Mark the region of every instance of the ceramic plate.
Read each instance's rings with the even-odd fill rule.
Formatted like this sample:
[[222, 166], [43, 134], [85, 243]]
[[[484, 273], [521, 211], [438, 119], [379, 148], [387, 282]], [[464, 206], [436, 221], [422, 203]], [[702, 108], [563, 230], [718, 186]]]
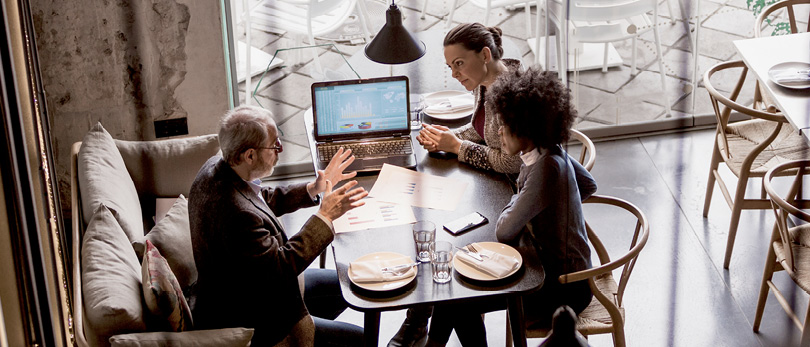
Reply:
[[[448, 90], [446, 91], [441, 91], [432, 93], [425, 95], [425, 103], [430, 104], [438, 103], [438, 100], [445, 99], [452, 97], [463, 95], [469, 95], [469, 92], [461, 91]], [[454, 120], [462, 118], [468, 116], [472, 114], [473, 109], [471, 109], [450, 113], [430, 113], [425, 110], [424, 113], [431, 117], [436, 119], [447, 120]]]
[[810, 63], [796, 62], [787, 62], [775, 65], [769, 69], [768, 73], [769, 79], [778, 85], [786, 88], [795, 89], [805, 89], [810, 88], [810, 81], [791, 83], [780, 83], [775, 80], [774, 76], [774, 72], [787, 70], [792, 71], [796, 71], [800, 70], [805, 71], [810, 71]]
[[[361, 283], [355, 282], [351, 275], [349, 277], [350, 281], [357, 286], [364, 289], [372, 291], [387, 291], [400, 288], [412, 282], [417, 276], [418, 270], [418, 266], [414, 268], [415, 272], [413, 276], [394, 281], [384, 282], [367, 282]], [[412, 263], [414, 262], [411, 258], [401, 254], [393, 252], [375, 252], [360, 257], [354, 260], [355, 261], [384, 260], [401, 259], [403, 260], [390, 266]]]
[[466, 264], [457, 257], [453, 258], [454, 267], [459, 274], [468, 278], [481, 281], [492, 281], [502, 279], [510, 276], [519, 270], [522, 266], [522, 257], [519, 252], [512, 247], [503, 243], [493, 242], [476, 242], [475, 246], [506, 256], [512, 256], [518, 260], [518, 266], [513, 271], [502, 277], [495, 277]]

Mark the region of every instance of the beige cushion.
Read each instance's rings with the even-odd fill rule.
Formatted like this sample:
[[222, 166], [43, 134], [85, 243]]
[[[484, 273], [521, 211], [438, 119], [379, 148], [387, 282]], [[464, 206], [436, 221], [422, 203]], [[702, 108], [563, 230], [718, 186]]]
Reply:
[[144, 229], [139, 198], [135, 186], [128, 173], [123, 160], [108, 132], [98, 122], [84, 137], [78, 156], [79, 183], [84, 221], [88, 222], [96, 209], [103, 203], [111, 209], [117, 212], [116, 217], [125, 233], [131, 241], [143, 238]]
[[199, 170], [205, 162], [219, 151], [219, 144], [216, 134], [188, 138], [153, 141], [131, 141], [115, 140], [115, 144], [120, 152], [127, 169], [138, 191], [142, 196], [146, 194], [152, 197], [175, 197], [181, 194], [188, 195], [192, 184]]
[[85, 316], [88, 324], [100, 341], [106, 342], [110, 336], [123, 333], [140, 332], [146, 330], [141, 295], [141, 267], [128, 239], [111, 211], [103, 204], [97, 208], [89, 223], [82, 241], [81, 255], [82, 284]]
[[183, 332], [161, 332], [137, 333], [113, 336], [110, 340], [111, 346], [122, 347], [162, 347], [166, 346], [225, 347], [241, 347], [248, 346], [255, 330], [246, 328], [226, 328], [224, 329], [191, 331]]
[[[183, 290], [187, 290], [191, 284], [195, 283], [197, 279], [197, 272], [193, 256], [193, 251], [191, 242], [187, 199], [181, 194], [167, 213], [151, 231], [144, 238], [151, 241], [160, 251], [167, 261]], [[144, 240], [132, 243], [140, 259], [144, 253]]]
[[191, 312], [180, 286], [165, 259], [151, 242], [146, 240], [146, 251], [143, 258], [142, 267], [142, 276], [144, 301], [150, 315], [147, 322], [151, 330], [179, 332], [189, 330], [193, 327]]

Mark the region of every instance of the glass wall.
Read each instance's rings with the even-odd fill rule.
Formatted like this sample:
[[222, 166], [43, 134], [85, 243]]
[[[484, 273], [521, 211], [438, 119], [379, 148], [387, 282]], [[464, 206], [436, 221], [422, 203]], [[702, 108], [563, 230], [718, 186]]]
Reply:
[[[284, 135], [285, 147], [281, 162], [311, 169], [309, 147], [303, 119], [311, 105], [309, 85], [318, 80], [405, 74], [409, 77], [413, 99], [436, 92], [466, 90], [452, 76], [444, 61], [442, 39], [449, 28], [463, 22], [487, 20], [486, 25], [499, 27], [503, 32], [504, 57], [519, 60], [523, 66], [536, 65], [558, 73], [562, 80], [571, 88], [579, 115], [576, 127], [594, 139], [640, 133], [712, 125], [715, 119], [707, 93], [700, 82], [703, 72], [718, 62], [739, 59], [732, 41], [753, 37], [755, 13], [748, 5], [757, 8], [763, 0], [663, 0], [613, 1], [599, 0], [597, 6], [589, 6], [588, 1], [569, 2], [564, 0], [530, 1], [527, 14], [526, 3], [517, 0], [510, 6], [490, 9], [487, 16], [483, 0], [404, 0], [395, 2], [404, 15], [404, 25], [427, 45], [427, 54], [416, 62], [390, 66], [374, 63], [365, 57], [363, 49], [368, 40], [367, 33], [373, 36], [385, 22], [385, 11], [391, 3], [380, 0], [363, 0], [329, 31], [314, 34], [316, 43], [327, 45], [290, 52], [283, 49], [311, 45], [303, 25], [296, 27], [281, 19], [283, 0], [236, 0], [232, 3], [233, 31], [237, 47], [237, 65], [243, 65], [248, 39], [253, 59], [268, 59], [278, 51], [275, 61], [266, 72], [267, 62], [257, 65], [254, 77], [238, 83], [241, 103], [252, 102], [272, 110]], [[426, 121], [449, 121], [450, 126], [464, 124], [468, 119], [432, 119], [427, 115]], [[558, 59], [557, 51], [567, 51], [567, 60]], [[743, 100], [752, 100], [753, 92], [743, 95]]]

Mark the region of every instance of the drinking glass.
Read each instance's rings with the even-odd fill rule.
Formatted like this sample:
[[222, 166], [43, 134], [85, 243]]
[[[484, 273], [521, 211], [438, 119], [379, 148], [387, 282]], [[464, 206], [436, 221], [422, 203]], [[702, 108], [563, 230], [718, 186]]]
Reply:
[[435, 241], [431, 247], [431, 262], [432, 276], [435, 283], [448, 283], [452, 278], [452, 270], [453, 246], [450, 242], [442, 241]]
[[411, 108], [411, 130], [417, 130], [421, 129], [422, 119], [422, 112], [426, 106], [425, 98], [423, 94], [410, 94]]
[[435, 239], [435, 224], [429, 221], [418, 221], [413, 226], [413, 233], [416, 249], [416, 260], [422, 262], [427, 262], [431, 261], [430, 252], [430, 247], [433, 243]]

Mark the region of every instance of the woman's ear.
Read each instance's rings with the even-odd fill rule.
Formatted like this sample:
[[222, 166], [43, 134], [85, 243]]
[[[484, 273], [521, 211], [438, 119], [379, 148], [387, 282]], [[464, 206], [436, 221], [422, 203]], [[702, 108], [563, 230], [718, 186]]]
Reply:
[[490, 62], [492, 58], [492, 54], [490, 49], [488, 48], [490, 47], [483, 47], [481, 54], [483, 55], [482, 60], [483, 60], [485, 64]]

